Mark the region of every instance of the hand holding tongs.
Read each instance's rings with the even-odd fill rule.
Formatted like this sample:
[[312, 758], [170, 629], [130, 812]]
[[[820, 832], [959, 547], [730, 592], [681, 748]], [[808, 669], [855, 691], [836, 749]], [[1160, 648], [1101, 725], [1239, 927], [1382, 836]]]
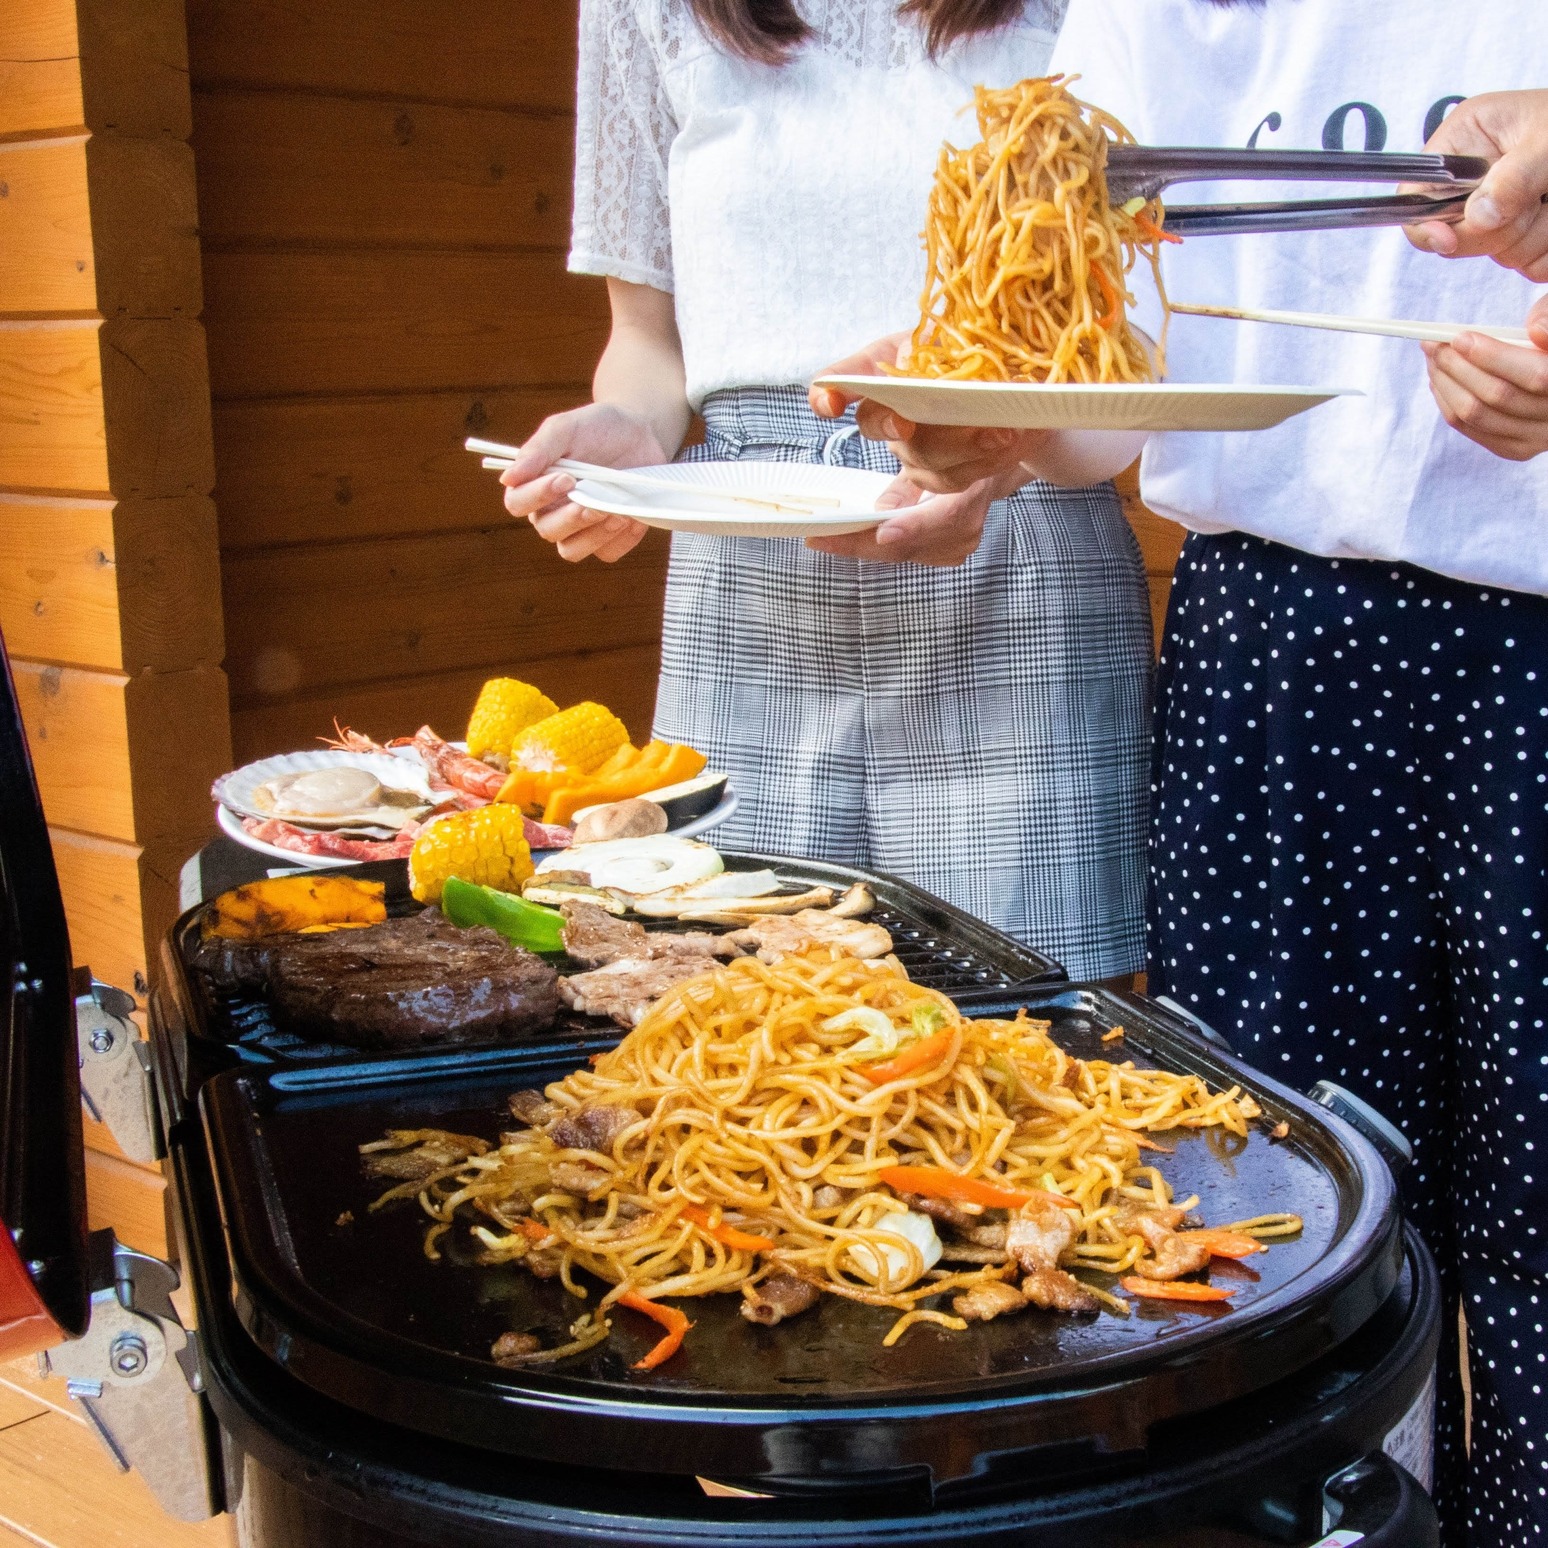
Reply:
[[1316, 230], [1415, 223], [1433, 219], [1458, 220], [1470, 194], [1489, 169], [1485, 158], [1418, 153], [1399, 153], [1114, 146], [1108, 152], [1107, 177], [1110, 201], [1116, 205], [1134, 197], [1155, 198], [1171, 184], [1201, 181], [1250, 180], [1373, 182], [1435, 185], [1451, 193], [1413, 193], [1391, 196], [1225, 205], [1168, 206], [1165, 229], [1180, 236]]

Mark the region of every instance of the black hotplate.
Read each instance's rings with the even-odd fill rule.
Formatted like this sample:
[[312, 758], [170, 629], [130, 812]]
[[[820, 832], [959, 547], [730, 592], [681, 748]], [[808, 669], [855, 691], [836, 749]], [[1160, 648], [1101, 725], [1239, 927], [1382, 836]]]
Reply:
[[[1113, 1056], [1100, 1035], [1122, 1023], [1125, 1056], [1251, 1091], [1267, 1116], [1244, 1143], [1215, 1133], [1173, 1133], [1177, 1153], [1159, 1161], [1179, 1196], [1197, 1191], [1208, 1223], [1291, 1209], [1306, 1218], [1305, 1234], [1235, 1269], [1240, 1289], [1226, 1311], [1141, 1304], [1131, 1318], [1070, 1319], [1034, 1312], [955, 1334], [919, 1327], [889, 1351], [880, 1344], [894, 1314], [825, 1297], [813, 1312], [772, 1330], [747, 1324], [730, 1295], [683, 1302], [695, 1324], [681, 1355], [649, 1374], [629, 1368], [658, 1333], [620, 1312], [609, 1344], [560, 1368], [502, 1370], [487, 1358], [494, 1337], [511, 1328], [561, 1330], [580, 1308], [560, 1287], [519, 1270], [428, 1262], [420, 1249], [425, 1220], [412, 1202], [369, 1214], [380, 1185], [362, 1177], [356, 1147], [390, 1127], [443, 1127], [493, 1138], [508, 1123], [503, 1100], [511, 1090], [556, 1080], [614, 1037], [394, 1061], [226, 1071], [206, 1083], [200, 1100], [221, 1202], [238, 1313], [250, 1336], [281, 1367], [328, 1399], [415, 1432], [540, 1461], [586, 1461], [601, 1469], [736, 1479], [766, 1490], [860, 1489], [908, 1475], [949, 1491], [1031, 1465], [1047, 1477], [1084, 1472], [1144, 1447], [1154, 1426], [1249, 1394], [1318, 1358], [1367, 1320], [1396, 1284], [1401, 1248], [1393, 1180], [1375, 1149], [1342, 1121], [1205, 1042], [1189, 1025], [1143, 998], [1054, 984], [1016, 992], [997, 1004], [974, 994], [974, 1014], [1005, 1014], [1025, 1005], [1076, 1056]], [[1268, 1133], [1281, 1120], [1291, 1125], [1283, 1141]]]

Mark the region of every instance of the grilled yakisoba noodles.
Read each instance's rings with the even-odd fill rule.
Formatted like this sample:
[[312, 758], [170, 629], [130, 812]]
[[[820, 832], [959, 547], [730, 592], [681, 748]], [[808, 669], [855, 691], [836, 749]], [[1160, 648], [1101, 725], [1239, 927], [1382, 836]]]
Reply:
[[[585, 1296], [572, 1274], [583, 1268], [612, 1287], [600, 1302], [647, 1307], [659, 1298], [741, 1291], [753, 1317], [764, 1280], [800, 1280], [822, 1291], [913, 1314], [931, 1297], [1004, 1283], [1029, 1261], [1015, 1252], [946, 1247], [947, 1270], [932, 1220], [915, 1205], [980, 1221], [1014, 1250], [1018, 1227], [1054, 1232], [1046, 1266], [1079, 1295], [1087, 1293], [1065, 1270], [1158, 1271], [1155, 1244], [1134, 1221], [1160, 1209], [1175, 1227], [1182, 1214], [1159, 1170], [1142, 1159], [1145, 1130], [1218, 1127], [1244, 1137], [1258, 1106], [1237, 1088], [1213, 1094], [1199, 1077], [1071, 1058], [1050, 1039], [1046, 1021], [966, 1020], [946, 996], [911, 982], [895, 960], [835, 959], [823, 949], [770, 964], [744, 957], [670, 990], [612, 1052], [512, 1107], [532, 1126], [475, 1155], [472, 1141], [427, 1178], [406, 1182], [379, 1201], [416, 1194], [432, 1220], [426, 1251], [459, 1219], [471, 1225], [488, 1261], [520, 1261]], [[577, 1322], [570, 1353], [606, 1336], [599, 1316]], [[422, 1130], [391, 1137], [367, 1150], [400, 1151], [424, 1141]], [[1295, 1228], [1271, 1221], [1253, 1223], [1264, 1236]], [[931, 1311], [918, 1314], [960, 1328], [962, 1319]]]
[[1110, 144], [1134, 144], [1134, 137], [1111, 116], [1074, 98], [1059, 77], [1026, 80], [1002, 91], [978, 87], [974, 98], [982, 141], [966, 149], [943, 146], [924, 233], [928, 273], [911, 350], [898, 367], [900, 374], [970, 380], [1046, 382], [1139, 382], [1160, 372], [1125, 316], [1126, 277], [1141, 251], [1149, 258], [1161, 288], [1157, 251], [1164, 235], [1159, 200], [1132, 200], [1116, 209], [1109, 202], [1104, 169]]

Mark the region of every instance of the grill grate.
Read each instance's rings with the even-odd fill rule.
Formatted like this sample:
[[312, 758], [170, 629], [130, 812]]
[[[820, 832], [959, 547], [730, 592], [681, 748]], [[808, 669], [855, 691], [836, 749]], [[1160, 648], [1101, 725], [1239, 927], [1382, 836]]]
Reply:
[[[966, 997], [1032, 983], [1064, 979], [1059, 965], [908, 884], [845, 867], [770, 856], [726, 856], [729, 870], [774, 868], [791, 887], [802, 891], [821, 884], [841, 890], [860, 880], [874, 892], [877, 904], [868, 918], [886, 928], [894, 940], [894, 953], [914, 981], [953, 996]], [[278, 1025], [268, 1004], [260, 999], [217, 994], [189, 964], [198, 942], [200, 909], [183, 917], [173, 932], [171, 954], [189, 992], [181, 997], [188, 1011], [190, 1041], [200, 1050], [195, 1059], [202, 1075], [236, 1064], [301, 1067], [349, 1061], [404, 1060], [403, 1051], [373, 1052], [301, 1038]], [[358, 874], [385, 879], [390, 913], [412, 912], [417, 907], [407, 895], [405, 867], [398, 864], [357, 867]], [[591, 1038], [620, 1035], [617, 1026], [608, 1021], [563, 1010], [553, 1030], [555, 1035]], [[692, 923], [644, 921], [647, 929], [673, 931], [706, 928]], [[578, 967], [561, 959], [556, 965], [562, 973]], [[434, 1047], [425, 1049], [426, 1056], [439, 1056]]]

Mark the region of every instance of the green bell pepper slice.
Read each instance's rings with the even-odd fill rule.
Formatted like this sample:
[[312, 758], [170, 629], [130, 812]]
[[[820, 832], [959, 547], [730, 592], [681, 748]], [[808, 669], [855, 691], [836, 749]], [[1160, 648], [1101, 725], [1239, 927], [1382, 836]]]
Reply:
[[565, 950], [562, 937], [563, 917], [559, 911], [527, 901], [521, 897], [453, 877], [446, 880], [440, 904], [442, 912], [452, 924], [463, 927], [484, 926], [494, 930], [512, 943], [538, 953], [557, 953]]

